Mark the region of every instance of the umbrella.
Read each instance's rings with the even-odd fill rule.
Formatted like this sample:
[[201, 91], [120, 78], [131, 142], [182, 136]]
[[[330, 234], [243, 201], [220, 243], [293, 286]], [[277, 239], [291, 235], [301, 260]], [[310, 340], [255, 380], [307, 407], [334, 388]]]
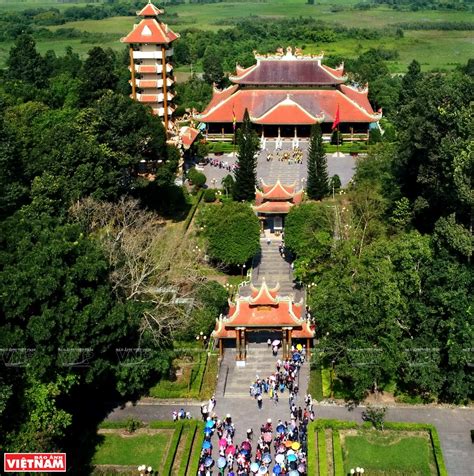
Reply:
[[281, 468], [279, 464], [278, 464], [276, 465], [275, 465], [273, 469], [273, 473], [276, 475], [279, 475], [281, 472]]
[[280, 445], [278, 448], [278, 453], [285, 453], [286, 449], [284, 445]]
[[207, 436], [208, 435], [212, 434], [213, 430], [211, 428], [207, 427], [204, 428], [204, 432]]
[[249, 452], [249, 451], [245, 449], [241, 449], [240, 452], [240, 454], [245, 455], [243, 456], [248, 456]]
[[271, 461], [272, 459], [270, 454], [269, 453], [265, 453], [262, 457], [262, 462], [267, 464], [271, 463]]
[[306, 471], [306, 466], [304, 464], [300, 464], [297, 469], [300, 473], [305, 473]]
[[288, 462], [292, 462], [297, 460], [297, 458], [295, 454], [291, 454], [287, 456], [287, 458]]
[[217, 461], [217, 467], [220, 469], [225, 468], [227, 464], [227, 462], [225, 458], [223, 457], [219, 457]]
[[297, 348], [298, 351], [302, 351], [303, 348], [301, 344], [297, 344], [296, 348]]
[[289, 474], [288, 472], [288, 476], [300, 476], [298, 472], [299, 471], [293, 470], [292, 471], [291, 470]]
[[241, 454], [238, 455], [236, 460], [239, 465], [240, 465], [244, 464], [246, 460], [245, 455]]
[[282, 425], [278, 425], [276, 428], [277, 433], [281, 433], [279, 434], [285, 433], [286, 428], [285, 427], [285, 426], [281, 424]]
[[259, 464], [255, 462], [251, 464], [250, 467], [251, 472], [256, 473], [258, 472], [259, 468]]
[[271, 442], [273, 437], [272, 438], [272, 433], [270, 432], [267, 432], [263, 433], [263, 441], [269, 443], [267, 442]]
[[301, 446], [299, 442], [294, 442], [291, 447], [293, 450], [297, 450], [300, 449]]
[[213, 428], [215, 424], [216, 423], [212, 420], [208, 420], [206, 423], [206, 428]]
[[286, 446], [284, 447], [290, 448], [293, 443], [293, 441], [288, 440], [286, 441], [285, 441], [284, 445]]
[[227, 454], [235, 454], [235, 446], [233, 445], [229, 445], [231, 446], [228, 446], [225, 452]]
[[265, 466], [260, 466], [258, 473], [259, 474], [266, 474], [268, 472], [268, 468]]
[[207, 467], [209, 467], [213, 465], [214, 461], [212, 458], [209, 457], [205, 459], [204, 464]]
[[289, 463], [289, 466], [290, 470], [296, 470], [297, 468], [297, 462], [295, 461], [293, 461]]
[[219, 446], [222, 447], [226, 448], [227, 446], [227, 440], [223, 438], [222, 437], [219, 441]]
[[251, 446], [249, 442], [248, 441], [244, 441], [243, 443], [242, 441], [241, 447], [242, 449], [250, 451], [251, 450]]
[[202, 447], [204, 449], [210, 449], [212, 446], [211, 442], [206, 440], [206, 441], [203, 442]]
[[293, 356], [293, 360], [295, 361], [299, 361], [301, 357], [299, 353], [294, 353]]
[[294, 453], [294, 450], [290, 449], [287, 451], [287, 456], [290, 455], [294, 455], [295, 451]]
[[276, 463], [280, 464], [284, 462], [285, 455], [284, 457], [284, 455], [280, 453], [275, 456], [275, 459]]
[[279, 346], [281, 342], [279, 341], [281, 340], [275, 340], [272, 342], [272, 346]]

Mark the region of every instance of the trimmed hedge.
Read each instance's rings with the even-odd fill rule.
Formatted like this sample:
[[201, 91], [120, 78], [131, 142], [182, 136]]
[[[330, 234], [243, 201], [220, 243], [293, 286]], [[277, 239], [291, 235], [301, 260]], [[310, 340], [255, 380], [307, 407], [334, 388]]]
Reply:
[[315, 368], [310, 370], [310, 379], [308, 387], [308, 392], [312, 395], [314, 399], [318, 401], [322, 401], [324, 397], [323, 396], [323, 386], [321, 370], [320, 368]]
[[342, 448], [341, 446], [340, 435], [338, 430], [333, 430], [333, 458], [334, 476], [345, 476], [344, 467]]
[[172, 469], [177, 450], [180, 439], [183, 431], [184, 425], [181, 421], [176, 424], [176, 429], [172, 436], [167, 456], [162, 469], [161, 473], [167, 475], [171, 474], [171, 469]]
[[120, 420], [114, 421], [106, 420], [101, 422], [98, 426], [99, 429], [125, 429], [127, 426], [127, 421], [125, 420]]
[[[204, 439], [204, 426], [205, 426], [203, 422], [198, 422], [196, 430], [197, 434], [195, 437], [194, 447], [196, 448], [196, 452], [195, 452], [192, 460], [190, 460], [188, 467], [189, 469], [188, 474], [192, 475], [196, 475], [198, 471], [201, 449]], [[191, 459], [191, 454], [190, 457]]]
[[189, 429], [187, 439], [183, 448], [183, 456], [180, 462], [179, 470], [178, 472], [178, 476], [185, 476], [188, 468], [191, 449], [195, 437], [196, 431], [196, 421], [192, 422]]
[[325, 430], [322, 428], [318, 430], [318, 448], [319, 470], [319, 476], [326, 476], [328, 472], [326, 446]]
[[[308, 438], [307, 442], [308, 446], [308, 455], [314, 455], [316, 447], [316, 443], [315, 430], [310, 426], [308, 430]], [[308, 456], [307, 467], [307, 471], [309, 475], [317, 475], [316, 465], [316, 461], [314, 457], [310, 458]]]
[[187, 231], [189, 227], [196, 212], [198, 206], [203, 196], [204, 191], [202, 188], [197, 194], [195, 204], [192, 206], [184, 223], [184, 228], [185, 232]]
[[[324, 430], [330, 427], [333, 431], [333, 450], [334, 476], [344, 476], [344, 469], [342, 448], [340, 440], [339, 430], [346, 429], [370, 429], [372, 424], [368, 423], [359, 424], [356, 422], [344, 421], [332, 419], [319, 419], [312, 423], [308, 427], [308, 443], [309, 445], [312, 437], [314, 442], [314, 432], [318, 431], [318, 446], [319, 466], [320, 476], [326, 476], [327, 472], [326, 449], [326, 443], [324, 435]], [[414, 423], [384, 422], [384, 430], [403, 431], [425, 431], [429, 432], [434, 456], [439, 476], [448, 476], [437, 430], [433, 424]], [[315, 474], [315, 453], [308, 450], [308, 468], [314, 469], [307, 474]]]

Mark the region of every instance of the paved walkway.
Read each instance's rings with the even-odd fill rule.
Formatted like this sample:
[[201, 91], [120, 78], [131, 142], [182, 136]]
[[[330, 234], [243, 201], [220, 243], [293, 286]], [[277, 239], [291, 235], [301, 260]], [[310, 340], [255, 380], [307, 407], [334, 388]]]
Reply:
[[[474, 465], [474, 452], [470, 437], [470, 431], [474, 426], [474, 410], [458, 408], [410, 407], [390, 407], [387, 413], [387, 421], [406, 422], [417, 422], [430, 423], [435, 425], [439, 433], [447, 467], [450, 476], [472, 476]], [[223, 398], [217, 397], [217, 405], [215, 410], [220, 416], [230, 413], [237, 424], [236, 441], [240, 441], [244, 438], [247, 427], [257, 428], [270, 417], [275, 421], [279, 418], [288, 418], [289, 413], [288, 408], [287, 392], [277, 406], [265, 398], [262, 410], [258, 412], [255, 400], [249, 397]], [[134, 406], [129, 405], [122, 409], [117, 409], [110, 414], [109, 419], [114, 420], [122, 420], [133, 416], [144, 421], [159, 420], [171, 420], [172, 411], [182, 407], [196, 418], [200, 418], [200, 402], [184, 405], [180, 402], [174, 403], [164, 402], [160, 404], [149, 404], [145, 403]], [[331, 418], [362, 422], [361, 414], [365, 407], [358, 407], [351, 411], [344, 406], [328, 405], [315, 405], [316, 418]], [[297, 404], [302, 405], [300, 400]]]
[[[290, 164], [273, 160], [267, 162], [266, 158], [269, 152], [274, 152], [274, 141], [267, 141], [267, 151], [260, 151], [257, 166], [257, 179], [263, 179], [267, 184], [274, 183], [278, 178], [285, 184], [290, 184], [296, 182], [300, 185], [305, 182], [301, 180], [307, 178], [307, 154], [308, 142], [300, 142], [300, 147], [303, 151], [304, 155], [303, 160], [301, 164]], [[347, 185], [353, 176], [355, 169], [355, 158], [349, 155], [343, 155], [340, 157], [334, 157], [333, 154], [327, 154], [328, 170], [329, 177], [336, 174], [340, 177], [343, 186]], [[230, 173], [227, 169], [214, 166], [206, 165], [202, 169], [207, 178], [207, 185], [211, 188], [222, 188], [221, 180]], [[230, 165], [236, 163], [236, 155], [231, 153], [218, 156], [210, 153], [209, 158], [213, 159], [215, 158]], [[283, 150], [291, 150], [291, 141], [283, 142]]]

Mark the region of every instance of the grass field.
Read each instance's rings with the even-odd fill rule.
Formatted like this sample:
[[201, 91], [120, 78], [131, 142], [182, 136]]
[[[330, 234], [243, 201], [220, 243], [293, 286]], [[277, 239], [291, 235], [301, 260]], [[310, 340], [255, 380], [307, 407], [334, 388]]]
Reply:
[[[256, 18], [313, 17], [334, 24], [339, 24], [349, 27], [383, 28], [406, 22], [434, 23], [443, 21], [458, 22], [474, 21], [474, 14], [466, 12], [433, 11], [401, 12], [383, 6], [363, 12], [349, 9], [360, 0], [319, 0], [316, 5], [307, 5], [305, 0], [267, 0], [261, 2], [257, 1], [225, 2], [213, 4], [189, 4], [167, 7], [164, 1], [167, 13], [177, 13], [178, 17], [172, 19], [170, 23], [177, 32], [190, 27], [212, 30], [230, 27], [226, 22], [241, 18]], [[420, 31], [406, 31], [404, 38], [387, 37], [380, 40], [346, 40], [320, 44], [306, 44], [306, 52], [318, 52], [322, 50], [327, 54], [336, 54], [353, 58], [369, 48], [380, 47], [397, 50], [400, 56], [399, 60], [388, 63], [392, 72], [403, 72], [412, 59], [417, 59], [422, 65], [423, 70], [444, 69], [451, 69], [458, 64], [464, 64], [473, 55], [474, 45], [474, 36], [472, 31], [451, 31], [424, 30]], [[91, 20], [72, 22], [59, 26], [49, 27], [53, 30], [66, 27], [94, 33], [107, 33], [110, 37], [100, 42], [101, 46], [119, 50], [124, 48], [119, 39], [130, 31], [137, 17], [115, 17], [102, 20]], [[71, 40], [39, 40], [38, 50], [43, 53], [52, 48], [57, 54], [63, 54], [66, 46], [70, 45], [83, 57], [94, 44], [77, 39]], [[83, 5], [86, 3], [65, 4], [47, 0], [26, 0], [22, 2], [0, 0], [0, 11], [15, 10], [32, 7], [52, 7], [63, 8]], [[4, 65], [11, 43], [0, 43], [0, 66]], [[341, 7], [343, 11], [331, 12], [334, 6]]]
[[366, 473], [374, 475], [378, 474], [425, 476], [437, 475], [434, 459], [428, 434], [420, 433], [417, 437], [399, 432], [391, 432], [359, 431], [357, 435], [345, 435], [343, 442], [344, 465], [346, 474], [352, 468], [358, 466], [364, 468]]
[[163, 457], [168, 447], [172, 430], [160, 430], [160, 432], [155, 434], [137, 433], [131, 435], [111, 434], [100, 434], [103, 440], [97, 447], [93, 462], [94, 465], [103, 465], [107, 464], [131, 466], [136, 466], [145, 463], [155, 468], [159, 468], [162, 463]]

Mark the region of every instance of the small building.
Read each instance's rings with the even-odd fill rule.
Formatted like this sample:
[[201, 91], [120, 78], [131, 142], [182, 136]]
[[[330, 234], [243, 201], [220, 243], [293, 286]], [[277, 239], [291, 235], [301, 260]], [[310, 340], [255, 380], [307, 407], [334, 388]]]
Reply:
[[232, 134], [234, 117], [237, 123], [242, 122], [244, 113], [247, 108], [251, 120], [259, 134], [265, 137], [292, 136], [309, 137], [311, 125], [320, 122], [323, 133], [330, 133], [332, 125], [339, 109], [340, 131], [352, 135], [355, 140], [360, 133], [366, 139], [370, 123], [378, 123], [382, 114], [374, 111], [368, 99], [368, 88], [348, 85], [343, 64], [335, 69], [322, 64], [323, 55], [303, 55], [301, 50], [288, 47], [286, 53], [281, 48], [274, 55], [263, 55], [255, 54], [256, 64], [246, 68], [236, 65], [236, 73], [228, 78], [233, 84], [228, 88], [221, 90], [214, 88], [213, 98], [198, 118], [206, 124], [209, 138]]
[[229, 312], [227, 316], [220, 316], [217, 320], [212, 336], [219, 341], [219, 350], [221, 357], [223, 353], [224, 341], [230, 341], [235, 344], [237, 354], [236, 358], [241, 361], [246, 359], [246, 344], [250, 333], [269, 332], [282, 343], [283, 356], [289, 356], [292, 344], [295, 340], [305, 343], [309, 357], [311, 341], [315, 335], [314, 327], [306, 317], [303, 300], [297, 303], [293, 301], [292, 296], [282, 296], [278, 294], [279, 286], [269, 289], [264, 278], [259, 289], [251, 285], [251, 295], [246, 297], [239, 295], [235, 298], [235, 302], [229, 301]]
[[122, 38], [121, 42], [130, 45], [130, 62], [132, 98], [151, 107], [154, 114], [162, 118], [167, 132], [173, 126], [172, 115], [175, 109], [173, 103], [174, 95], [172, 88], [174, 82], [172, 60], [173, 52], [172, 43], [179, 38], [179, 34], [175, 33], [158, 18], [165, 12], [149, 2], [137, 15], [143, 18], [126, 37]]
[[268, 185], [261, 181], [261, 190], [257, 189], [256, 194], [255, 206], [252, 208], [257, 214], [260, 220], [262, 229], [269, 229], [275, 232], [280, 232], [283, 230], [285, 217], [293, 206], [302, 202], [304, 189], [296, 190], [296, 184], [284, 185], [279, 180], [273, 185]]

